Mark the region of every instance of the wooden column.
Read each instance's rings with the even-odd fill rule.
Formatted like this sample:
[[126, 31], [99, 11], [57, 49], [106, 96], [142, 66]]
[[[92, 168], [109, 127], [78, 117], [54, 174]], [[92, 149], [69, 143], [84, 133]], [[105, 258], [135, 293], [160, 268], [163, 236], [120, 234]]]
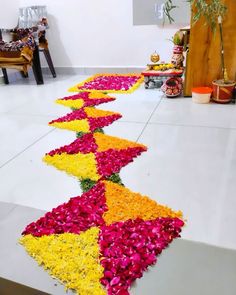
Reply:
[[[202, 17], [195, 25], [191, 24], [190, 44], [187, 65], [185, 81], [185, 96], [191, 96], [191, 91], [192, 87], [201, 86], [211, 86], [211, 82], [216, 79], [222, 78], [221, 67], [220, 44], [220, 38], [218, 26], [214, 36], [207, 25], [205, 25], [205, 21]], [[223, 22], [223, 31], [225, 58], [225, 65], [228, 72], [229, 79], [235, 80], [236, 76], [236, 0], [224, 0], [224, 1], [228, 8], [227, 15]]]

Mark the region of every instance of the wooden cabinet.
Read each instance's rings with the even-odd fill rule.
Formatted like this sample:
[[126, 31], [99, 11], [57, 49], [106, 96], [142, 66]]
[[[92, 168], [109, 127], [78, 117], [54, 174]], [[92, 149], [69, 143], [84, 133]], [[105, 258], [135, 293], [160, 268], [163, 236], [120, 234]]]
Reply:
[[[222, 78], [221, 68], [220, 45], [220, 37], [218, 27], [214, 35], [206, 24], [205, 26], [205, 20], [201, 18], [195, 25], [191, 24], [190, 43], [187, 59], [187, 64], [185, 78], [185, 87], [184, 96], [191, 96], [191, 91], [192, 87], [201, 86], [211, 86], [211, 82], [216, 79]], [[228, 8], [227, 15], [223, 23], [223, 32], [225, 52], [225, 63], [228, 73], [229, 79], [235, 80], [236, 72], [236, 0], [226, 0], [224, 1]]]

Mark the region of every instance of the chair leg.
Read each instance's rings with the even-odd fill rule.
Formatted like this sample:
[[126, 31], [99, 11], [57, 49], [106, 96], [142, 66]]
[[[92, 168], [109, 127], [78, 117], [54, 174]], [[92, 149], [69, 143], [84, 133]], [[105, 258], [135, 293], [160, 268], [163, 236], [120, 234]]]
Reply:
[[9, 84], [9, 81], [6, 69], [4, 68], [2, 68], [2, 71], [4, 79], [5, 84]]
[[34, 50], [33, 57], [33, 66], [32, 64], [33, 71], [35, 78], [36, 82], [38, 85], [43, 84], [44, 84], [42, 72], [40, 60], [39, 55], [39, 50], [37, 45]]
[[55, 78], [56, 76], [55, 68], [54, 67], [51, 57], [49, 49], [44, 49], [43, 52], [46, 60], [48, 64], [48, 65], [53, 77]]
[[28, 77], [28, 72], [25, 73], [24, 71], [20, 71], [22, 77], [24, 78], [28, 78], [29, 76]]

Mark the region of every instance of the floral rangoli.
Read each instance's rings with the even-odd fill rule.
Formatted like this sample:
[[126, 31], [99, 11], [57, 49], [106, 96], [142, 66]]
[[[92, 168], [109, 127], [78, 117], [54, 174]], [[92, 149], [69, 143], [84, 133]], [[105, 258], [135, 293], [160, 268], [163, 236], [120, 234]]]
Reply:
[[73, 92], [86, 91], [106, 92], [113, 93], [130, 93], [132, 92], [139, 87], [139, 86], [143, 81], [143, 76], [139, 74], [98, 74], [89, 78], [85, 81], [78, 84], [70, 88], [69, 91]]
[[[184, 225], [182, 211], [175, 211], [125, 187], [122, 183], [117, 173], [125, 166], [147, 149], [145, 145], [127, 140], [103, 134], [102, 129], [121, 117], [118, 113], [96, 109], [96, 105], [114, 100], [115, 99], [97, 91], [128, 91], [136, 87], [140, 81], [138, 75], [107, 75], [108, 79], [104, 79], [104, 75], [97, 75], [75, 87], [84, 91], [76, 95], [59, 99], [55, 102], [73, 108], [72, 112], [58, 119], [51, 121], [48, 125], [77, 132], [77, 139], [71, 143], [48, 152], [43, 159], [46, 163], [75, 177], [82, 183], [88, 184], [82, 195], [70, 198], [67, 202], [57, 206], [36, 221], [27, 225], [23, 232], [20, 242], [34, 259], [49, 272], [52, 277], [57, 279], [68, 288], [81, 295], [128, 295], [133, 282], [138, 278], [142, 277], [144, 271], [156, 263], [158, 255], [176, 238], [180, 237], [181, 229]], [[125, 77], [132, 77], [132, 79], [122, 79]]]

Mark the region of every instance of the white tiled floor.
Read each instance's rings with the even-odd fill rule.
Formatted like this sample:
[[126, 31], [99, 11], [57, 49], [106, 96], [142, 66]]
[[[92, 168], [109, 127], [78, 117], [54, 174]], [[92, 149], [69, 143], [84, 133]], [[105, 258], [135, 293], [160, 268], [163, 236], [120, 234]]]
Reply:
[[[117, 101], [107, 104], [101, 105], [100, 109], [114, 110], [122, 113], [122, 119], [105, 129], [106, 133], [144, 143], [148, 146], [149, 150], [121, 171], [122, 181], [131, 189], [147, 195], [161, 203], [166, 204], [175, 209], [181, 209], [188, 220], [187, 225], [182, 234], [183, 238], [236, 249], [236, 141], [236, 106], [211, 104], [207, 105], [199, 105], [192, 103], [191, 98], [165, 99], [158, 90], [146, 90], [142, 87], [132, 94], [122, 95], [116, 95]], [[86, 78], [85, 76], [60, 76], [55, 79], [46, 76], [44, 85], [36, 86], [33, 79], [25, 80], [20, 80], [9, 85], [0, 85], [0, 200], [47, 210], [65, 201], [70, 197], [80, 194], [78, 182], [73, 178], [42, 163], [41, 159], [44, 154], [54, 148], [71, 142], [75, 137], [73, 132], [57, 130], [47, 126], [47, 122], [66, 113], [70, 110], [53, 103], [56, 98], [68, 95], [67, 88]]]

